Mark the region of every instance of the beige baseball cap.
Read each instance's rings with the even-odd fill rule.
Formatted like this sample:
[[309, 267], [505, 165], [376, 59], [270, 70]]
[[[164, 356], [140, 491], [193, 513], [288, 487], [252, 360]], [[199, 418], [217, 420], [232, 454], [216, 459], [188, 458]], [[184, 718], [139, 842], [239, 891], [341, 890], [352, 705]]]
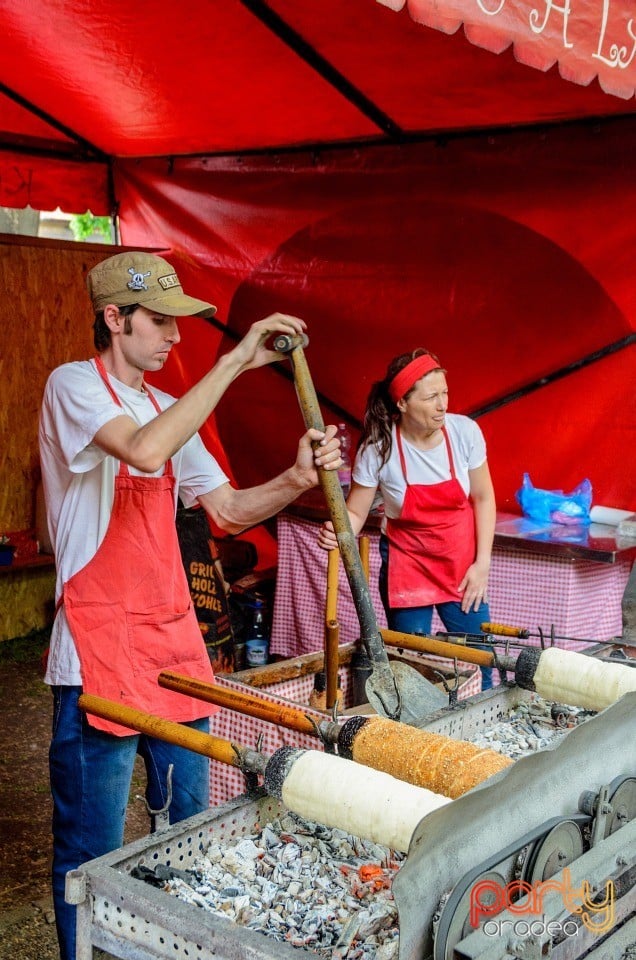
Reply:
[[108, 303], [123, 306], [137, 303], [149, 310], [169, 316], [193, 316], [212, 317], [216, 312], [216, 306], [185, 294], [174, 268], [161, 257], [145, 252], [125, 252], [113, 256], [92, 267], [87, 276], [87, 288], [95, 312], [103, 310]]

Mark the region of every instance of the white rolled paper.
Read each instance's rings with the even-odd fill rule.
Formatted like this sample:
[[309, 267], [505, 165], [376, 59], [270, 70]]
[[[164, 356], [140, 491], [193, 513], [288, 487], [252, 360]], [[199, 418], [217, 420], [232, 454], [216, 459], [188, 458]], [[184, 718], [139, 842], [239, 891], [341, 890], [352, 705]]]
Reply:
[[590, 519], [592, 522], [616, 526], [623, 520], [627, 519], [634, 516], [633, 512], [600, 505], [593, 505], [590, 511]]

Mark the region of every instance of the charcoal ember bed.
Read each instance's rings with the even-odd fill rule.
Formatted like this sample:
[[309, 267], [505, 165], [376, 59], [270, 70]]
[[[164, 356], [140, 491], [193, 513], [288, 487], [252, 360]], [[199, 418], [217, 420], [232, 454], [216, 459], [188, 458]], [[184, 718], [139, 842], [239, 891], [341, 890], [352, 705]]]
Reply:
[[516, 760], [537, 751], [552, 748], [576, 726], [595, 715], [592, 711], [567, 705], [554, 705], [538, 697], [533, 697], [527, 701], [522, 701], [514, 706], [496, 723], [477, 735], [470, 737], [471, 742], [478, 746], [492, 749]]
[[287, 811], [256, 832], [242, 836], [230, 843], [213, 840], [186, 873], [168, 879], [162, 889], [217, 916], [329, 958], [392, 960], [398, 956], [398, 919], [391, 889], [392, 880], [405, 856], [382, 846], [306, 820]]
[[[307, 820], [287, 811], [255, 831], [231, 841], [214, 839], [183, 875], [170, 877], [163, 887], [165, 891], [216, 916], [325, 957], [334, 958], [389, 960], [397, 959], [399, 944], [398, 918], [391, 890], [392, 879], [406, 857], [381, 846]], [[590, 711], [564, 705], [555, 706], [533, 695], [528, 699], [512, 705], [497, 722], [470, 738], [476, 745], [489, 747], [515, 759], [554, 746], [573, 728], [593, 715]]]

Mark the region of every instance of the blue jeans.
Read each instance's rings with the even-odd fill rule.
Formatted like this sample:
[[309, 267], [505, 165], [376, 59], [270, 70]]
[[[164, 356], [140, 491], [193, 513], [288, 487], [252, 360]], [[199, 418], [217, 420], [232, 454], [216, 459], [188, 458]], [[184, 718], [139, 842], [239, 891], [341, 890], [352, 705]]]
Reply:
[[[87, 861], [121, 847], [123, 843], [125, 817], [136, 753], [143, 757], [147, 777], [146, 800], [151, 810], [159, 810], [166, 804], [168, 768], [173, 763], [172, 799], [169, 809], [170, 822], [174, 823], [207, 809], [209, 805], [209, 762], [207, 757], [141, 734], [119, 737], [92, 728], [76, 704], [82, 687], [52, 687], [54, 699], [52, 739], [49, 754], [50, 781], [53, 800], [53, 863], [52, 867], [53, 895], [61, 960], [75, 960], [76, 908], [64, 902], [65, 874]], [[209, 721], [205, 718], [186, 725], [208, 733]]]
[[[403, 608], [390, 608], [388, 600], [388, 540], [382, 535], [379, 545], [379, 549], [382, 561], [379, 576], [379, 590], [387, 618], [389, 629], [405, 633], [430, 635], [433, 613], [435, 609], [449, 634], [481, 634], [481, 623], [490, 621], [488, 603], [482, 602], [477, 610], [471, 609], [467, 612], [462, 612], [460, 601], [449, 601], [427, 606]], [[480, 667], [482, 691], [493, 687], [491, 667]], [[471, 648], [488, 650], [487, 646], [477, 643], [470, 643]]]

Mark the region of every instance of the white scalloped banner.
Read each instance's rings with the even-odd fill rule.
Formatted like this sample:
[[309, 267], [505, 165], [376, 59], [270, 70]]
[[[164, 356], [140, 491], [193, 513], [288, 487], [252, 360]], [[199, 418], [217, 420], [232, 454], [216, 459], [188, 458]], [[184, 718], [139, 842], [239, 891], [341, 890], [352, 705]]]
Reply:
[[452, 35], [463, 25], [466, 37], [471, 43], [499, 54], [513, 44], [515, 58], [522, 63], [545, 72], [556, 63], [563, 79], [586, 86], [596, 78], [604, 92], [625, 99], [633, 98], [636, 88], [636, 2], [632, 0], [375, 0], [395, 11], [400, 11], [406, 6], [413, 21]]

